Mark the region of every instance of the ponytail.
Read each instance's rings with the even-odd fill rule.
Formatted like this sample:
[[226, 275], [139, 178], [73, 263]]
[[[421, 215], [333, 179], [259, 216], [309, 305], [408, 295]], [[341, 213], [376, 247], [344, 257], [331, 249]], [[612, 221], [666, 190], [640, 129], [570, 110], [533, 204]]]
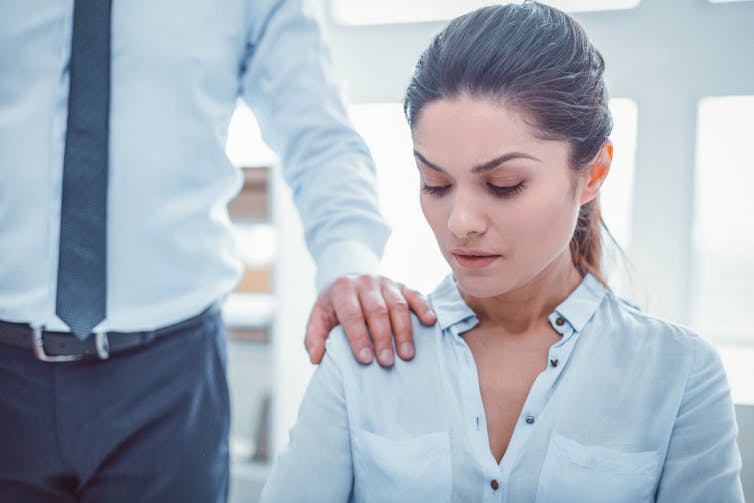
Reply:
[[601, 258], [602, 254], [601, 231], [604, 225], [598, 199], [595, 199], [581, 206], [578, 217], [575, 231], [570, 243], [570, 248], [573, 264], [582, 276], [591, 273], [602, 283], [606, 285], [601, 269]]

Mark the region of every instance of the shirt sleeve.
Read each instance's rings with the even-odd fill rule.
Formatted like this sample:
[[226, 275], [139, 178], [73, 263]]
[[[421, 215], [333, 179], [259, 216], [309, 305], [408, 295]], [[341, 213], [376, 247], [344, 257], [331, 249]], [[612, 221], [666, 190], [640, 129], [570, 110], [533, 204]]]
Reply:
[[341, 368], [336, 361], [341, 348], [334, 348], [333, 339], [346, 337], [337, 327], [338, 334], [332, 333], [328, 339], [328, 349], [322, 362], [315, 372], [303, 399], [296, 425], [291, 432], [289, 445], [279, 457], [262, 492], [260, 503], [275, 503], [289, 501], [319, 503], [336, 503], [349, 501], [353, 483], [353, 471], [349, 428]]
[[670, 439], [667, 455], [658, 488], [656, 502], [661, 503], [682, 502], [744, 502], [740, 479], [741, 459], [736, 442], [737, 430], [734, 408], [724, 369], [718, 355], [709, 344], [696, 338], [696, 352]]
[[368, 147], [352, 127], [333, 73], [330, 56], [319, 25], [306, 0], [263, 0], [250, 3], [245, 63], [241, 69], [242, 95], [253, 110], [264, 139], [280, 155], [283, 174], [292, 191], [303, 224], [307, 245], [318, 267], [317, 286], [320, 290], [337, 277], [350, 273], [375, 273], [390, 230], [379, 212], [374, 165]]

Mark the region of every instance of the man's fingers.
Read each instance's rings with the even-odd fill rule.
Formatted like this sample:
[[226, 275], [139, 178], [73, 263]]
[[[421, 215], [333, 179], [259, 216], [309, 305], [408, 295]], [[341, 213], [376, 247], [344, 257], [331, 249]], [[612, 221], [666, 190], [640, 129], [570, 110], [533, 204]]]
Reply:
[[325, 341], [330, 331], [337, 323], [333, 312], [328, 315], [327, 310], [318, 304], [316, 304], [310, 316], [307, 326], [304, 342], [305, 347], [310, 359], [313, 364], [319, 364], [324, 356], [325, 350]]
[[433, 325], [437, 320], [436, 316], [429, 303], [423, 295], [416, 291], [404, 286], [401, 289], [404, 297], [408, 303], [409, 307], [419, 318], [422, 323], [426, 325]]
[[357, 360], [365, 365], [372, 362], [373, 354], [357, 288], [350, 278], [340, 278], [332, 285], [332, 305], [336, 316], [346, 334], [353, 353]]
[[415, 312], [423, 324], [429, 325], [435, 322], [436, 318], [427, 300], [417, 292], [386, 278], [364, 275], [340, 278], [321, 293], [310, 317], [304, 342], [312, 363], [320, 364], [325, 352], [325, 341], [333, 327], [340, 323], [348, 339], [353, 353], [357, 360], [364, 364], [371, 363], [375, 353], [381, 366], [389, 366], [394, 363], [393, 338], [399, 356], [407, 361], [416, 355], [409, 311]]
[[408, 302], [404, 297], [398, 285], [391, 281], [384, 281], [382, 288], [383, 297], [388, 308], [391, 326], [398, 354], [404, 360], [409, 360], [414, 357], [415, 351]]
[[373, 342], [379, 363], [384, 366], [391, 366], [394, 362], [394, 357], [392, 339], [392, 331], [388, 307], [383, 296], [380, 280], [369, 276], [361, 276], [357, 281], [357, 286], [360, 303], [363, 309], [363, 313], [369, 328], [369, 333]]

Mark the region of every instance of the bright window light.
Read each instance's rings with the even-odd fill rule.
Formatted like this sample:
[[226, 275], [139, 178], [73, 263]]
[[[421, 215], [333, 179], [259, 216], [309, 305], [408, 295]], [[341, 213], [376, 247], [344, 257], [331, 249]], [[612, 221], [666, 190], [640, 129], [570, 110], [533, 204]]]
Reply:
[[607, 235], [603, 239], [603, 254], [602, 269], [609, 285], [621, 297], [632, 298], [635, 294], [635, 274], [626, 258], [626, 254], [630, 248], [632, 219], [634, 174], [637, 130], [637, 106], [635, 101], [624, 98], [610, 99], [610, 108], [614, 123], [611, 139], [614, 147], [614, 158], [609, 174], [600, 191], [600, 201], [603, 219], [608, 229], [622, 251], [617, 250]]
[[600, 201], [604, 220], [608, 228], [624, 251], [630, 247], [631, 216], [636, 144], [637, 118], [637, 107], [634, 100], [622, 98], [610, 100], [610, 108], [614, 122], [613, 130], [611, 137], [614, 147], [614, 159], [608, 176], [601, 189]]
[[226, 153], [233, 164], [239, 166], [275, 165], [277, 161], [277, 156], [266, 144], [262, 138], [260, 130], [252, 111], [242, 100], [238, 100], [229, 125], [226, 146]]
[[691, 300], [691, 325], [702, 336], [712, 340], [724, 363], [734, 402], [754, 404], [754, 387], [752, 383], [751, 360], [754, 355], [754, 310], [754, 218], [754, 200], [751, 196], [751, 188], [754, 184], [754, 160], [750, 154], [750, 146], [754, 137], [754, 96], [705, 98], [699, 104], [697, 134], [697, 159], [695, 177], [695, 205], [693, 229], [694, 245]]
[[754, 345], [754, 309], [754, 199], [751, 193], [754, 182], [754, 159], [751, 155], [751, 145], [754, 138], [754, 96], [706, 98], [700, 102], [698, 118], [697, 162], [695, 180], [695, 208], [693, 232], [695, 249], [691, 317], [692, 326], [712, 339], [745, 341]]
[[[377, 2], [370, 0], [331, 0], [332, 14], [335, 21], [347, 25], [363, 25], [386, 24], [448, 20], [480, 7], [494, 3], [489, 1], [477, 0], [413, 0], [409, 2], [402, 0], [384, 0]], [[640, 0], [551, 0], [545, 3], [569, 12], [629, 9], [636, 7]]]
[[413, 157], [413, 148], [409, 129], [400, 104], [364, 104], [351, 106], [351, 116], [355, 126], [369, 146], [376, 163], [381, 210], [392, 227], [392, 234], [386, 246], [383, 261], [384, 274], [426, 293], [432, 291], [449, 269], [435, 242], [434, 236], [424, 218], [419, 203], [419, 177]]

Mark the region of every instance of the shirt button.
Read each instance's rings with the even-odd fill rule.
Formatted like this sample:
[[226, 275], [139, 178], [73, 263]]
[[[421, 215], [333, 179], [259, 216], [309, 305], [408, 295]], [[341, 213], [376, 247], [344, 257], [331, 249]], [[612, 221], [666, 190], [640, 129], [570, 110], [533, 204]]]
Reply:
[[551, 358], [550, 363], [552, 367], [557, 367], [559, 362], [559, 360], [557, 359], [552, 359]]
[[529, 414], [526, 418], [526, 423], [528, 424], [532, 424], [536, 421], [535, 420], [534, 416], [530, 415]]
[[555, 322], [557, 326], [563, 326], [565, 322], [564, 318], [560, 317], [558, 317]]
[[491, 488], [496, 491], [497, 490], [499, 489], [500, 485], [498, 481], [494, 479], [490, 482], [490, 484]]

